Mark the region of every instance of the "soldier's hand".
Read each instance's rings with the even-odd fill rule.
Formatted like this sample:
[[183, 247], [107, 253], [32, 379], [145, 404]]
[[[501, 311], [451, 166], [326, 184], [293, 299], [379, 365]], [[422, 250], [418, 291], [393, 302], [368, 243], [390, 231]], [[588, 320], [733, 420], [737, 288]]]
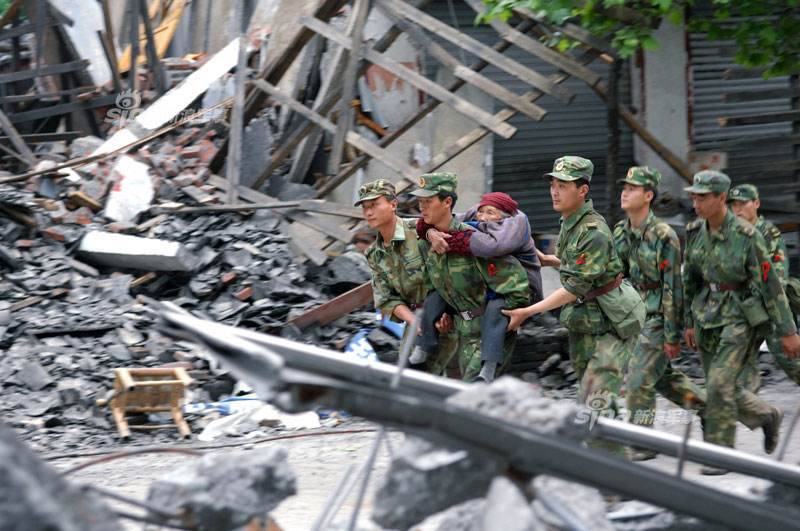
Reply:
[[441, 334], [450, 332], [453, 328], [453, 319], [450, 314], [445, 313], [441, 317], [435, 324], [437, 331]]
[[789, 358], [794, 359], [800, 357], [800, 336], [796, 333], [791, 335], [782, 337], [781, 339], [783, 351]]
[[675, 359], [680, 353], [680, 343], [665, 343], [664, 348], [665, 354], [668, 359]]
[[507, 316], [510, 320], [506, 330], [510, 331], [514, 331], [518, 329], [523, 323], [526, 319], [533, 315], [528, 308], [516, 308], [518, 309], [509, 310], [505, 309], [501, 310], [503, 314]]
[[545, 254], [536, 248], [536, 253], [540, 261], [542, 266], [547, 267], [554, 267], [556, 268], [560, 267], [560, 261], [555, 255], [549, 254]]
[[684, 332], [684, 340], [688, 347], [693, 350], [697, 350], [697, 346], [695, 334], [695, 328], [687, 328]]
[[431, 249], [438, 254], [444, 254], [449, 248], [447, 241], [451, 236], [435, 229], [429, 229], [426, 235], [428, 240], [431, 245]]

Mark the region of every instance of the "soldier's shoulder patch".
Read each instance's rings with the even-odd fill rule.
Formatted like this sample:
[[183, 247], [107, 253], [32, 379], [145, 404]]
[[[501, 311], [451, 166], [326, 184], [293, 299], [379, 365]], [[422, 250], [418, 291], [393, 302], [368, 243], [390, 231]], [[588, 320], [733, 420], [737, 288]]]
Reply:
[[689, 223], [688, 223], [686, 227], [687, 231], [692, 231], [700, 229], [703, 223], [703, 219], [696, 219]]
[[670, 237], [674, 231], [671, 226], [667, 222], [660, 221], [654, 224], [654, 231], [658, 238], [662, 239]]
[[599, 228], [599, 223], [596, 221], [590, 221], [584, 224], [585, 228], [591, 230], [595, 230]]

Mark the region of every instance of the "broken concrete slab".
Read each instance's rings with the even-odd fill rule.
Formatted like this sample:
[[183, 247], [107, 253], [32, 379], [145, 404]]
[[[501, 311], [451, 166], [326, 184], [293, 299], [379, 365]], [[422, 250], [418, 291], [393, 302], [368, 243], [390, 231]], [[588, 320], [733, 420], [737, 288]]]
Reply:
[[[565, 530], [573, 528], [549, 507], [556, 505], [571, 513], [577, 521], [583, 522], [586, 529], [602, 531], [612, 531], [614, 527], [606, 516], [606, 502], [598, 490], [590, 487], [550, 476], [543, 475], [535, 478], [532, 482], [532, 488], [535, 498], [532, 507], [536, 515], [552, 529]], [[545, 494], [548, 498], [547, 503], [539, 498]]]
[[184, 521], [199, 531], [215, 531], [221, 529], [233, 529], [244, 525], [254, 517], [263, 515], [275, 509], [282, 500], [296, 493], [296, 479], [288, 463], [286, 450], [282, 448], [268, 448], [234, 456], [223, 454], [205, 455], [197, 462], [174, 471], [169, 477], [154, 482], [150, 487], [147, 500], [171, 513], [184, 513]]
[[112, 177], [114, 184], [108, 196], [104, 212], [106, 217], [114, 221], [133, 222], [138, 215], [149, 208], [155, 194], [152, 180], [150, 175], [149, 166], [130, 157], [124, 155], [119, 158], [112, 171]]
[[546, 398], [539, 389], [527, 383], [512, 377], [503, 377], [488, 385], [476, 385], [447, 399], [449, 404], [482, 413], [490, 417], [499, 418], [549, 436], [564, 437], [575, 440], [583, 440], [588, 434], [588, 423], [579, 423], [581, 409], [574, 403]]
[[192, 270], [194, 261], [189, 251], [177, 242], [96, 231], [90, 231], [81, 240], [78, 251], [85, 260], [93, 263], [107, 266], [148, 271], [164, 271], [187, 272]]
[[13, 430], [0, 423], [0, 477], [4, 478], [0, 483], [0, 526], [5, 531], [115, 531], [121, 529], [119, 522], [106, 505], [95, 495], [75, 487], [62, 478], [57, 472], [42, 461], [24, 444], [16, 439]]
[[485, 494], [493, 478], [503, 470], [503, 463], [488, 455], [481, 455], [437, 446], [418, 438], [409, 438], [407, 443], [398, 451], [382, 484], [376, 492], [372, 519], [381, 526], [394, 529], [407, 529], [434, 514], [469, 499]]

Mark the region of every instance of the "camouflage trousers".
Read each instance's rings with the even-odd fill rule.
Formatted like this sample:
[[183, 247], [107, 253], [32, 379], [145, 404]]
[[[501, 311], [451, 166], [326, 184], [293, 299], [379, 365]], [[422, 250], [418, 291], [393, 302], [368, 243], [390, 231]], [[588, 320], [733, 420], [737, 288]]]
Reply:
[[655, 419], [656, 399], [656, 392], [680, 407], [685, 408], [689, 398], [692, 402], [692, 408], [702, 415], [706, 401], [706, 394], [704, 389], [696, 384], [684, 373], [673, 368], [664, 351], [664, 338], [663, 315], [653, 315], [648, 318], [635, 343], [627, 370], [626, 396], [630, 422], [644, 426], [652, 426]]
[[[482, 365], [481, 354], [481, 317], [466, 321], [457, 313], [454, 318], [455, 331], [458, 337], [457, 355], [459, 368], [464, 381], [472, 381], [479, 374]], [[502, 375], [510, 364], [517, 336], [516, 332], [510, 332], [505, 335], [503, 343], [503, 358], [496, 371], [495, 376]]]
[[[446, 376], [446, 368], [458, 350], [459, 342], [458, 334], [454, 330], [445, 334], [437, 334], [437, 347], [433, 356], [429, 356], [424, 365], [425, 372], [438, 376]], [[407, 326], [404, 332], [402, 341], [405, 342], [412, 331], [412, 326]]]
[[[569, 332], [569, 351], [572, 364], [578, 380], [578, 403], [585, 405], [593, 412], [601, 416], [617, 418], [620, 409], [619, 398], [625, 372], [625, 367], [629, 360], [631, 341], [621, 339], [613, 333], [592, 334]], [[614, 443], [594, 441], [589, 446], [604, 449], [622, 456], [626, 454], [624, 446]]]
[[758, 371], [752, 371], [753, 365], [751, 360], [757, 338], [756, 331], [745, 323], [736, 323], [708, 329], [696, 327], [696, 339], [706, 377], [707, 402], [706, 406], [704, 439], [708, 442], [730, 447], [734, 447], [737, 418], [751, 430], [759, 427], [770, 418], [772, 407], [764, 401], [758, 398], [752, 390], [758, 388]]

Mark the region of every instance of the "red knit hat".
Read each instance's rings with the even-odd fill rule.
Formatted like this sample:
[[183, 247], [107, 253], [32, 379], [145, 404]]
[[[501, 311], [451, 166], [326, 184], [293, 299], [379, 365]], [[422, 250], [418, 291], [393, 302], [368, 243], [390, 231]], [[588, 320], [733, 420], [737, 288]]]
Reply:
[[493, 206], [513, 216], [516, 212], [519, 204], [508, 194], [501, 192], [492, 192], [483, 195], [479, 204], [478, 208], [485, 206]]

